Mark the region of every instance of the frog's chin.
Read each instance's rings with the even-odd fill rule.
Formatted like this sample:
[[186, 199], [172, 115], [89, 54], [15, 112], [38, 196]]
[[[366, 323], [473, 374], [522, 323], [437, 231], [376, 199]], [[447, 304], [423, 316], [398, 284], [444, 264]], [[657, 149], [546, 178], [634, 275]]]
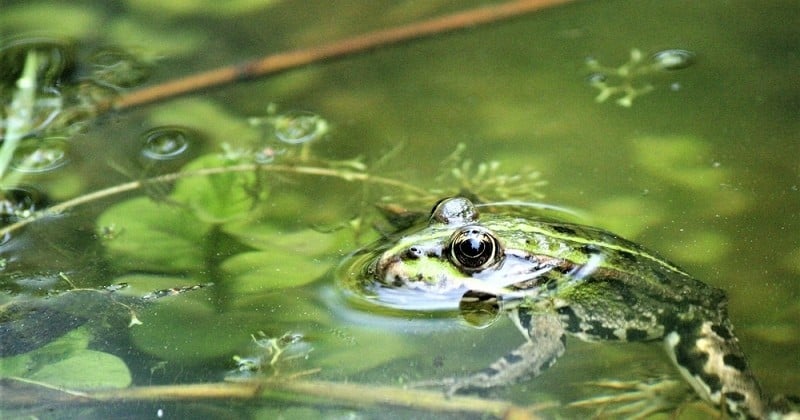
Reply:
[[393, 277], [391, 278], [383, 278], [384, 282], [375, 282], [370, 288], [372, 302], [378, 302], [381, 306], [408, 311], [453, 311], [458, 310], [460, 302], [467, 289], [448, 282], [425, 281], [425, 279], [415, 280]]

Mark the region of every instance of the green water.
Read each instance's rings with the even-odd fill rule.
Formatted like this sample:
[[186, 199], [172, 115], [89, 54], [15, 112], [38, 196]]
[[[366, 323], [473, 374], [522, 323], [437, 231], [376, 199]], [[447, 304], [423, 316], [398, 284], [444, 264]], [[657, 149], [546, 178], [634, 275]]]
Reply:
[[[548, 185], [533, 187], [529, 198], [579, 211], [582, 222], [604, 227], [658, 251], [703, 280], [727, 291], [733, 324], [758, 378], [768, 393], [800, 394], [800, 367], [796, 355], [800, 334], [800, 88], [798, 84], [800, 8], [795, 1], [582, 1], [508, 22], [424, 40], [103, 116], [69, 139], [69, 163], [46, 173], [20, 175], [18, 184], [42, 190], [52, 204], [122, 183], [168, 173], [197, 157], [220, 152], [225, 142], [235, 149], [263, 147], [263, 131], [247, 126], [246, 118], [265, 115], [271, 102], [281, 111], [302, 110], [321, 116], [331, 125], [327, 137], [311, 145], [314, 156], [332, 161], [362, 157], [372, 173], [424, 188], [447, 188], [434, 180], [447, 156], [462, 142], [473, 162], [498, 161], [505, 174], [535, 168]], [[480, 370], [523, 340], [507, 320], [478, 331], [456, 320], [381, 316], [353, 308], [342, 299], [328, 273], [342, 256], [359, 247], [350, 230], [337, 229], [359, 215], [374, 213], [371, 205], [393, 189], [332, 178], [266, 172], [263, 180], [250, 173], [217, 188], [209, 178], [154, 185], [84, 204], [62, 214], [32, 222], [0, 246], [3, 305], [23, 300], [48, 317], [25, 335], [60, 335], [51, 349], [2, 361], [7, 374], [78, 389], [219, 382], [237, 366], [233, 358], [257, 354], [251, 335], [302, 334], [278, 368], [279, 375], [319, 369], [305, 379], [368, 384], [394, 385]], [[84, 57], [103, 45], [121, 46], [158, 59], [146, 85], [249, 59], [443, 14], [481, 4], [475, 1], [383, 2], [232, 2], [220, 9], [215, 2], [189, 1], [166, 7], [157, 2], [0, 2], [0, 40], [43, 35], [73, 39]], [[496, 391], [494, 397], [522, 404], [557, 400], [563, 404], [598, 393], [580, 384], [598, 378], [627, 379], [674, 372], [659, 346], [586, 344], [573, 340], [556, 366], [537, 379]], [[106, 417], [128, 411], [144, 417], [157, 414], [268, 418], [382, 416], [394, 409], [350, 403], [332, 404], [286, 395], [243, 403], [196, 398], [189, 403], [143, 402], [94, 404], [52, 403], [2, 409], [13, 415]], [[634, 99], [631, 107], [594, 100], [599, 92], [589, 84], [588, 56], [611, 68], [625, 64], [634, 48], [648, 57], [661, 50], [680, 49], [694, 53], [694, 63], [682, 70], [653, 72], [633, 80], [636, 86], [652, 85], [654, 90]], [[141, 157], [145, 131], [165, 125], [181, 125], [191, 132], [190, 150], [174, 161], [155, 163]], [[139, 298], [151, 291], [214, 282], [212, 286], [142, 303]], [[97, 289], [122, 282], [131, 285], [118, 295], [61, 293], [74, 288]], [[397, 409], [395, 417], [439, 417], [440, 412]], [[260, 201], [240, 192], [240, 181], [267, 191]], [[80, 379], [86, 365], [106, 367], [111, 373]], [[371, 218], [359, 243], [374, 237]], [[128, 327], [133, 312], [143, 325]], [[562, 411], [567, 416], [587, 415], [587, 411]], [[563, 413], [553, 409], [541, 413], [548, 418]], [[224, 198], [208, 191], [232, 191]]]

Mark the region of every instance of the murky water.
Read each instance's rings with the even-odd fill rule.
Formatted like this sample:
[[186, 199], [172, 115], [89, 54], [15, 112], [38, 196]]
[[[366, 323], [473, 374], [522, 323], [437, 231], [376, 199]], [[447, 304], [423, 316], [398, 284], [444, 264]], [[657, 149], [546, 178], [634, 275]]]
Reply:
[[[79, 127], [44, 138], [23, 138], [16, 159], [2, 179], [3, 187], [37, 192], [32, 198], [11, 200], [9, 222], [19, 219], [32, 202], [35, 210], [117, 186], [124, 186], [13, 230], [0, 246], [3, 320], [17, 319], [13, 344], [3, 337], [2, 375], [73, 389], [127, 389], [132, 386], [216, 384], [227, 378], [299, 378], [346, 394], [308, 401], [309, 390], [276, 391], [243, 403], [197, 391], [188, 403], [129, 396], [106, 403], [80, 403], [57, 392], [30, 402], [5, 401], [3, 411], [13, 415], [107, 417], [130, 411], [138, 416], [275, 417], [440, 417], [439, 408], [404, 409], [368, 404], [364, 389], [345, 389], [345, 383], [402, 387], [405, 383], [475, 372], [518, 345], [523, 339], [506, 319], [484, 329], [471, 328], [455, 317], [376, 312], [348, 304], [329, 274], [343, 256], [378, 236], [372, 226], [387, 229], [372, 205], [387, 197], [428, 211], [438, 190], [459, 191], [448, 156], [463, 142], [472, 173], [481, 162], [498, 161], [500, 174], [538, 173], [526, 198], [573, 209], [581, 222], [604, 227], [652, 248], [729, 295], [731, 319], [758, 378], [769, 393], [800, 394], [800, 368], [795, 353], [800, 335], [800, 92], [797, 81], [800, 6], [790, 1], [736, 1], [579, 2], [503, 23], [437, 37], [97, 117], [78, 114]], [[480, 5], [479, 1], [307, 3], [297, 2], [184, 2], [185, 8], [132, 0], [118, 5], [0, 2], [0, 48], [30, 38], [69, 43], [76, 56], [70, 71], [72, 83], [92, 77], [93, 92], [125, 91], [271, 53], [304, 47]], [[492, 397], [522, 405], [556, 401], [562, 404], [604, 392], [581, 384], [598, 378], [631, 379], [674, 372], [658, 345], [602, 345], [572, 341], [556, 366], [537, 379], [494, 391]], [[172, 179], [168, 176], [186, 165], [196, 170], [248, 164], [262, 168]], [[17, 58], [14, 70], [2, 69], [2, 99], [8, 101], [24, 65]], [[42, 89], [40, 123], [48, 121], [57, 93]], [[409, 187], [362, 180], [363, 173], [384, 177]], [[306, 146], [290, 144], [316, 130], [321, 137]], [[591, 414], [550, 408], [542, 416]], [[122, 74], [113, 70], [121, 62], [130, 65]], [[125, 50], [142, 61], [125, 61]]]

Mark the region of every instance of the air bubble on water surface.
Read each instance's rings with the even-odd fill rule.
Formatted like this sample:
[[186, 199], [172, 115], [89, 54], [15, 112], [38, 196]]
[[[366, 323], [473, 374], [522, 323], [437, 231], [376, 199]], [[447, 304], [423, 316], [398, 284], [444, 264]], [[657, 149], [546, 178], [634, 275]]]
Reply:
[[325, 135], [328, 131], [329, 127], [327, 121], [318, 115], [307, 111], [288, 111], [288, 112], [275, 116], [272, 120], [275, 135], [281, 142], [292, 144], [301, 144], [313, 141]]
[[651, 59], [657, 68], [663, 70], [678, 70], [686, 68], [694, 64], [695, 58], [695, 54], [691, 51], [680, 49], [667, 49], [656, 53], [651, 56]]
[[606, 82], [608, 78], [605, 74], [601, 73], [593, 73], [586, 77], [586, 79], [588, 84], [593, 85], [597, 85], [602, 84]]
[[11, 163], [11, 167], [19, 172], [30, 173], [41, 173], [51, 171], [61, 167], [68, 162], [67, 150], [68, 146], [67, 141], [63, 138], [49, 138], [47, 139], [30, 139], [22, 143], [14, 153], [14, 157]]
[[188, 150], [190, 142], [194, 135], [189, 129], [177, 126], [165, 126], [152, 129], [143, 134], [144, 142], [141, 153], [146, 157], [155, 160], [174, 160]]

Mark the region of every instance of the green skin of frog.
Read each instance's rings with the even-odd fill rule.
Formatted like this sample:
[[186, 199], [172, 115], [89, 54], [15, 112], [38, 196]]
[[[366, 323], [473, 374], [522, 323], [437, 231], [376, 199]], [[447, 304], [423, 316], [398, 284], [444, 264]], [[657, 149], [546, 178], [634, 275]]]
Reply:
[[429, 294], [459, 295], [496, 299], [527, 339], [521, 346], [472, 376], [449, 380], [447, 393], [505, 385], [538, 375], [553, 364], [564, 353], [567, 334], [589, 341], [662, 341], [671, 359], [700, 397], [734, 416], [748, 418], [780, 417], [787, 409], [767, 402], [742, 352], [727, 315], [725, 295], [721, 290], [698, 281], [679, 268], [644, 248], [601, 229], [560, 222], [535, 220], [495, 214], [480, 215], [469, 199], [457, 197], [440, 201], [424, 223], [401, 231], [352, 255], [339, 269], [338, 276], [347, 288], [361, 290], [393, 289]]

